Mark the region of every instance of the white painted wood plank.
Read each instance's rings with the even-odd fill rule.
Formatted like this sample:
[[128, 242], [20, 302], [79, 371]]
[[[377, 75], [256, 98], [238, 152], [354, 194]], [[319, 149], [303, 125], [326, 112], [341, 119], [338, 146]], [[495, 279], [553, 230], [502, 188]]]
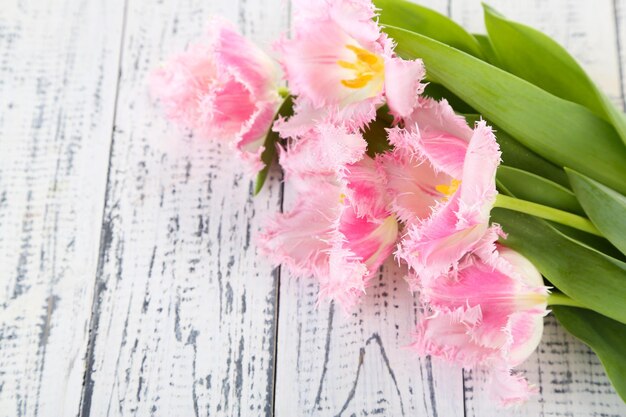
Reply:
[[[403, 278], [405, 273], [391, 259], [382, 269], [375, 285], [371, 287], [357, 311], [348, 315], [332, 304], [324, 303], [316, 307], [318, 285], [311, 280], [294, 278], [284, 271], [281, 275], [277, 360], [276, 397], [276, 417], [307, 416], [439, 416], [454, 417], [463, 415], [463, 399], [462, 372], [447, 365], [416, 357], [407, 347], [411, 342], [419, 312], [416, 302]], [[443, 13], [447, 11], [447, 1], [433, 0], [426, 4]], [[294, 196], [286, 184], [285, 206], [289, 208]]]
[[257, 198], [251, 198], [252, 182], [242, 174], [242, 166], [221, 147], [189, 135], [166, 123], [147, 97], [145, 79], [150, 70], [202, 33], [210, 15], [219, 14], [238, 23], [245, 34], [265, 44], [287, 27], [288, 9], [281, 0], [243, 1], [168, 0], [156, 2], [129, 0], [121, 72], [120, 89], [105, 212], [101, 270], [98, 275], [98, 302], [94, 308], [93, 345], [83, 404], [84, 416], [194, 416], [272, 415], [276, 286], [277, 278], [270, 265], [258, 256], [252, 239], [265, 215], [280, 209], [280, 184], [270, 179], [269, 188]]
[[622, 98], [621, 105], [622, 103], [622, 109], [626, 110], [626, 52], [626, 0], [617, 0], [613, 1], [615, 17], [615, 24], [617, 31], [616, 45], [621, 82], [619, 86]]
[[[522, 367], [531, 382], [540, 386], [540, 395], [521, 408], [504, 414], [514, 416], [626, 416], [626, 406], [619, 398], [611, 386], [598, 359], [591, 350], [568, 334], [558, 325], [553, 317], [548, 317], [543, 338], [537, 350]], [[622, 102], [614, 9], [611, 1], [584, 2], [572, 0], [562, 0], [546, 2], [531, 0], [516, 2], [493, 0], [488, 3], [507, 17], [534, 27], [548, 34], [568, 49], [578, 60], [605, 92], [618, 104]], [[502, 416], [502, 412], [495, 409], [483, 391], [485, 376], [481, 373], [465, 372], [465, 393], [466, 415], [479, 417]], [[485, 33], [480, 1], [452, 0], [451, 11], [453, 18], [471, 31]]]
[[123, 14], [123, 0], [113, 0], [105, 2], [70, 0], [47, 2], [30, 2], [3, 0], [0, 9], [0, 416], [73, 416], [78, 414], [98, 253], [112, 125]]
[[285, 274], [281, 277], [279, 327], [277, 359], [276, 417], [303, 416], [359, 416], [370, 415], [393, 416], [442, 416], [451, 417], [463, 415], [463, 397], [461, 372], [441, 363], [433, 363], [428, 359], [421, 360], [405, 347], [410, 344], [418, 313], [416, 301], [411, 295], [403, 278], [405, 273], [390, 260], [385, 265], [357, 311], [348, 315], [332, 304], [324, 303], [315, 308], [319, 286], [311, 280], [296, 279]]
[[539, 386], [540, 394], [520, 408], [504, 412], [495, 408], [484, 393], [485, 375], [481, 372], [465, 372], [466, 417], [512, 416], [519, 417], [551, 416], [584, 417], [623, 417], [626, 413], [626, 406], [617, 395], [608, 380], [598, 358], [590, 349], [567, 333], [556, 321], [552, 315], [545, 319], [544, 335], [538, 349], [520, 368], [530, 381]]

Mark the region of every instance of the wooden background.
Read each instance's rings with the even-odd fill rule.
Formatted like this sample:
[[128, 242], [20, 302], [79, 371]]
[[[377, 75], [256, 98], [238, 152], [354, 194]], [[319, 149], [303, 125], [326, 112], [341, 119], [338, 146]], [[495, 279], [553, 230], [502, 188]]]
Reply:
[[[403, 347], [409, 344], [418, 309], [393, 262], [385, 266], [358, 312], [347, 316], [331, 304], [315, 308], [317, 286], [311, 281], [293, 279], [258, 255], [253, 240], [265, 217], [289, 203], [289, 190], [283, 190], [276, 172], [261, 196], [251, 198], [252, 182], [220, 146], [204, 142], [165, 123], [148, 99], [144, 82], [149, 71], [200, 34], [210, 14], [221, 14], [238, 23], [243, 33], [266, 47], [289, 26], [291, 10], [287, 0], [2, 0], [0, 7], [0, 417], [45, 416], [271, 416], [477, 416], [626, 416], [626, 408], [609, 384], [596, 357], [548, 318], [542, 343], [524, 367], [530, 380], [539, 385], [541, 394], [519, 410], [494, 410], [483, 391], [484, 375], [450, 368], [438, 362], [416, 358]], [[508, 16], [543, 30], [567, 47], [618, 104], [623, 105], [626, 34], [626, 0], [533, 0], [519, 1], [493, 0], [488, 2]], [[483, 31], [480, 0], [423, 0], [474, 31]]]

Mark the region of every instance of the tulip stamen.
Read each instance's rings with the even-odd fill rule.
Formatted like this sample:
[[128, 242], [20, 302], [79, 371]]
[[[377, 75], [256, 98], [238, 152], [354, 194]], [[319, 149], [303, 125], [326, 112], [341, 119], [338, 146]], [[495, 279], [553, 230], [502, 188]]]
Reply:
[[350, 70], [354, 73], [354, 78], [341, 80], [341, 84], [348, 88], [357, 89], [365, 87], [369, 83], [376, 77], [382, 77], [384, 73], [384, 62], [381, 57], [365, 49], [352, 45], [346, 45], [346, 48], [352, 51], [356, 56], [356, 60], [353, 62], [342, 60], [337, 61], [337, 64], [342, 68]]

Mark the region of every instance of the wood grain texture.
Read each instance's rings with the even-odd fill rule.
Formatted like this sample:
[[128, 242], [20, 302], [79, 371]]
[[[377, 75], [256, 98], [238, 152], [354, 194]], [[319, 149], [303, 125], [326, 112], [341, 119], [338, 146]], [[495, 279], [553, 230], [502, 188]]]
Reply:
[[116, 87], [124, 2], [116, 0], [104, 2], [65, 0], [50, 2], [31, 2], [4, 0], [0, 8], [0, 416], [73, 416], [78, 414], [96, 269]]
[[620, 81], [619, 89], [622, 99], [621, 101], [622, 109], [626, 111], [626, 0], [614, 0], [612, 1], [614, 12], [615, 27], [617, 31], [616, 42], [616, 55], [617, 53]]
[[262, 195], [251, 199], [252, 181], [243, 175], [239, 162], [223, 147], [170, 126], [146, 96], [146, 75], [164, 59], [201, 35], [211, 14], [219, 14], [239, 24], [242, 32], [263, 45], [286, 27], [288, 12], [280, 1], [236, 1], [170, 0], [155, 2], [128, 0], [119, 96], [104, 218], [100, 268], [97, 277], [97, 302], [94, 307], [89, 365], [82, 405], [83, 416], [268, 416], [272, 414], [277, 278], [272, 266], [257, 255], [252, 239], [265, 215], [280, 208], [280, 184], [272, 179]]
[[333, 304], [323, 303], [316, 309], [318, 285], [311, 280], [299, 279], [288, 276], [281, 281], [277, 370], [276, 417], [301, 416], [362, 416], [369, 415], [392, 416], [463, 416], [463, 397], [461, 372], [444, 364], [433, 363], [428, 359], [420, 359], [404, 347], [410, 344], [418, 313], [417, 302], [411, 295], [403, 278], [405, 273], [391, 260], [384, 265], [357, 311], [349, 315]]
[[[545, 320], [544, 336], [537, 350], [520, 368], [532, 383], [539, 385], [540, 395], [521, 408], [505, 413], [512, 416], [626, 416], [626, 406], [613, 390], [598, 359], [590, 349], [567, 333], [558, 325], [552, 316]], [[493, 0], [488, 3], [505, 16], [537, 28], [552, 37], [569, 51], [616, 104], [621, 106], [623, 99], [618, 49], [617, 26], [614, 5], [611, 1], [583, 2], [572, 0], [562, 0], [546, 2], [530, 0], [519, 2], [509, 2], [505, 0]], [[486, 417], [503, 415], [484, 394], [485, 374], [481, 372], [464, 372], [466, 416]], [[480, 1], [452, 0], [450, 11], [453, 18], [474, 32], [485, 33]]]
[[518, 417], [528, 416], [609, 417], [623, 417], [626, 413], [626, 406], [617, 395], [608, 380], [599, 360], [591, 350], [565, 331], [556, 321], [552, 315], [545, 319], [544, 335], [536, 352], [519, 368], [540, 390], [540, 394], [526, 404], [516, 409], [503, 411], [494, 408], [493, 402], [488, 399], [482, 391], [486, 381], [484, 372], [466, 372], [464, 377], [466, 413], [467, 417], [513, 416]]

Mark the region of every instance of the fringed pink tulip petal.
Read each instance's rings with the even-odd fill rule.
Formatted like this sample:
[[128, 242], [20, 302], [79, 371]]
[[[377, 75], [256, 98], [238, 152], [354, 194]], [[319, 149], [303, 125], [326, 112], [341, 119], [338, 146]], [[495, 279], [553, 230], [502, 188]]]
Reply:
[[537, 394], [539, 391], [537, 387], [530, 385], [524, 377], [512, 373], [511, 370], [505, 367], [501, 367], [490, 372], [489, 385], [489, 390], [492, 398], [501, 406], [507, 408], [522, 405], [533, 395]]
[[394, 217], [390, 216], [383, 220], [363, 217], [358, 217], [352, 207], [347, 206], [341, 216], [333, 245], [330, 251], [329, 264], [329, 273], [320, 278], [320, 299], [326, 298], [334, 300], [340, 304], [346, 311], [350, 311], [364, 293], [376, 271], [391, 254], [396, 243], [398, 231], [398, 224]]
[[346, 193], [358, 216], [370, 216], [376, 218], [383, 218], [389, 214], [390, 196], [387, 189], [387, 178], [384, 170], [379, 163], [368, 156], [364, 156], [361, 160], [355, 163], [348, 165], [344, 171], [344, 178], [346, 182]]
[[207, 138], [226, 140], [237, 152], [251, 171], [256, 172], [263, 167], [260, 157], [263, 141], [272, 123], [279, 100], [276, 90], [278, 78], [276, 66], [266, 54], [235, 31], [231, 25], [221, 20], [217, 19], [211, 22], [208, 35], [203, 41], [192, 45], [184, 52], [174, 57], [150, 76], [151, 93], [160, 103], [169, 118]]
[[276, 215], [259, 239], [259, 248], [277, 264], [282, 264], [293, 273], [300, 276], [313, 275], [320, 284], [320, 299], [332, 299], [339, 303], [344, 309], [348, 309], [356, 303], [367, 287], [371, 278], [378, 268], [391, 253], [397, 242], [398, 226], [396, 218], [385, 211], [379, 218], [366, 213], [359, 217], [346, 194], [346, 184], [340, 173], [335, 176], [320, 173], [302, 177], [298, 187], [300, 192], [294, 209], [286, 213]]
[[396, 244], [398, 231], [398, 225], [393, 215], [383, 219], [368, 217], [358, 217], [352, 206], [345, 205], [336, 226], [329, 251], [328, 268], [327, 272], [318, 276], [320, 283], [320, 299], [330, 299], [338, 302], [346, 312], [351, 310], [365, 292], [370, 283], [371, 279], [382, 264], [391, 254]]
[[[487, 222], [460, 226], [457, 212], [458, 202], [456, 198], [450, 202], [435, 210], [432, 216], [421, 225], [414, 225], [410, 226], [404, 238], [398, 251], [398, 256], [406, 261], [421, 280], [431, 280], [452, 269], [456, 269], [459, 261], [465, 254], [478, 249], [483, 237], [489, 230]], [[413, 287], [416, 283], [410, 283]]]
[[506, 355], [508, 364], [512, 367], [518, 366], [522, 363], [537, 349], [542, 337], [544, 325], [543, 321], [547, 311], [545, 308], [540, 311], [538, 310], [534, 313], [524, 311], [513, 313], [509, 318], [506, 328], [509, 335], [509, 350]]
[[231, 24], [214, 18], [209, 27], [209, 36], [214, 40], [214, 57], [217, 67], [226, 69], [245, 85], [255, 97], [260, 99], [274, 97], [276, 92], [268, 88], [268, 84], [272, 86], [277, 85], [280, 75], [277, 67], [273, 60], [259, 48], [237, 32]]
[[170, 58], [168, 62], [151, 73], [149, 80], [150, 93], [154, 98], [159, 100], [161, 107], [169, 119], [187, 127], [195, 128], [202, 113], [199, 107], [203, 101], [211, 105], [215, 92], [210, 87], [216, 84], [218, 73], [212, 55], [212, 45], [211, 40], [206, 40], [202, 43], [189, 46], [188, 50]]
[[485, 121], [479, 121], [476, 125], [469, 144], [463, 168], [462, 181], [458, 192], [460, 196], [458, 213], [459, 219], [458, 228], [469, 227], [473, 225], [487, 222], [497, 194], [495, 183], [496, 171], [500, 163], [500, 157], [501, 153], [491, 128], [487, 126]]
[[[457, 218], [449, 203], [441, 209], [437, 209], [433, 215], [436, 219], [431, 218], [421, 226], [410, 226], [398, 250], [398, 256], [409, 264], [420, 281], [429, 281], [449, 271], [457, 268], [459, 260], [467, 253], [474, 250], [487, 230], [487, 224], [479, 224], [468, 228], [457, 230], [455, 226]], [[409, 282], [411, 288], [415, 289], [419, 287], [419, 282]]]
[[[495, 173], [500, 161], [500, 152], [491, 129], [481, 120], [472, 133], [463, 161], [461, 177], [454, 177], [449, 181], [434, 185], [434, 189], [442, 194], [442, 198], [435, 204], [431, 204], [432, 214], [424, 220], [423, 213], [415, 213], [413, 222], [407, 219], [410, 225], [398, 251], [398, 256], [406, 261], [419, 277], [424, 280], [432, 279], [456, 267], [459, 260], [467, 253], [478, 248], [483, 242], [482, 238], [489, 229], [489, 215], [497, 194], [495, 186]], [[420, 195], [407, 187], [406, 191], [411, 195]], [[405, 218], [408, 214], [403, 214], [400, 218]], [[423, 182], [417, 185], [423, 186]]]
[[455, 178], [460, 178], [462, 175], [464, 162], [468, 146], [468, 143], [459, 138], [443, 134], [425, 135], [420, 133], [420, 154], [427, 158], [434, 168], [438, 171], [443, 172]]
[[437, 100], [426, 97], [419, 97], [419, 105], [416, 109], [406, 121], [408, 125], [417, 124], [423, 135], [428, 136], [435, 136], [439, 134], [446, 136], [455, 137], [469, 143], [472, 133], [472, 129], [468, 127], [464, 118], [456, 114], [453, 109], [445, 99]]
[[537, 282], [538, 271], [533, 267], [532, 271], [526, 270], [518, 270], [515, 265], [508, 262], [509, 257], [516, 259], [522, 256], [508, 249], [502, 249], [500, 256], [499, 269], [473, 255], [466, 256], [456, 272], [430, 281], [423, 281], [421, 296], [433, 310], [452, 310], [466, 306], [474, 307], [479, 306], [482, 312], [481, 325], [472, 331], [472, 337], [483, 346], [504, 350], [508, 354], [514, 349], [517, 357], [507, 363], [516, 364], [524, 360], [523, 353], [535, 351], [537, 341], [536, 335], [543, 327], [542, 317], [546, 314], [547, 290], [541, 281]]
[[390, 216], [379, 218], [368, 216], [359, 217], [353, 209], [344, 211], [339, 226], [339, 231], [344, 240], [343, 245], [351, 250], [355, 255], [359, 259], [366, 265], [370, 273], [374, 273], [391, 254], [396, 244], [398, 233], [398, 224], [394, 216]]
[[420, 354], [430, 354], [461, 365], [488, 369], [494, 381], [491, 391], [501, 404], [510, 405], [524, 402], [533, 391], [524, 378], [511, 374], [511, 368], [521, 363], [535, 350], [540, 340], [547, 303], [548, 292], [537, 269], [525, 258], [510, 249], [497, 246], [495, 252], [485, 260], [474, 254], [468, 254], [461, 261], [457, 270], [428, 281], [421, 280], [420, 296], [425, 307], [432, 315], [419, 323], [415, 347]]
[[318, 124], [325, 123], [336, 123], [329, 113], [327, 109], [323, 107], [318, 108], [314, 107], [310, 101], [297, 96], [293, 103], [294, 114], [288, 118], [281, 117], [273, 124], [273, 130], [279, 133], [280, 137], [287, 139], [292, 138], [297, 139], [310, 134]]
[[464, 118], [455, 114], [452, 108], [444, 98], [440, 102], [430, 98], [420, 98], [418, 107], [405, 121], [406, 126], [416, 126], [420, 135], [419, 147], [420, 153], [426, 157], [437, 170], [442, 171], [456, 178], [460, 178], [462, 174], [465, 156], [467, 148], [473, 134], [472, 129], [468, 127]]
[[321, 275], [328, 271], [328, 251], [330, 247], [329, 242], [333, 239], [336, 223], [343, 209], [338, 203], [338, 195], [339, 189], [336, 185], [319, 182], [309, 192], [303, 191], [297, 200], [293, 209], [285, 213], [278, 213], [269, 221], [264, 230], [258, 237], [258, 245], [261, 252], [268, 256], [275, 264], [282, 264], [293, 274], [299, 276]]
[[482, 315], [480, 307], [460, 307], [449, 311], [438, 311], [430, 316], [419, 320], [414, 342], [411, 346], [419, 355], [424, 356], [428, 355], [468, 367], [474, 366], [497, 354], [497, 351], [490, 347], [482, 346], [474, 341], [471, 336], [472, 330], [481, 323]]
[[376, 105], [379, 103], [369, 100], [354, 104], [345, 108], [340, 108], [337, 106], [328, 106], [316, 108], [310, 102], [299, 97], [295, 99], [294, 108], [294, 114], [287, 119], [281, 118], [276, 121], [273, 128], [283, 138], [291, 138], [295, 139], [303, 137], [309, 134], [318, 124], [333, 124], [345, 126], [351, 132], [357, 132], [367, 125], [376, 118]]
[[265, 138], [272, 123], [275, 117], [276, 105], [273, 101], [272, 102], [258, 103], [258, 108], [248, 121], [242, 127], [240, 141], [233, 143], [239, 157], [248, 169], [248, 174], [253, 174], [263, 169], [264, 165], [261, 159], [261, 155], [264, 150], [264, 146]]
[[348, 127], [354, 131], [366, 129], [369, 123], [375, 120], [377, 108], [383, 105], [382, 97], [376, 97], [368, 98], [346, 106], [340, 106], [328, 107], [327, 111], [331, 115], [330, 119], [335, 121], [335, 123], [340, 123]]
[[293, 39], [284, 39], [277, 46], [282, 56], [282, 62], [289, 85], [289, 87], [293, 94], [300, 96], [310, 101], [315, 108], [347, 102], [353, 91], [342, 85], [341, 80], [351, 78], [351, 71], [336, 64], [340, 61], [347, 62], [354, 59], [354, 53], [345, 46], [355, 43], [338, 25], [331, 21], [318, 21], [316, 26], [302, 27], [297, 31]]
[[331, 249], [328, 261], [328, 272], [319, 276], [320, 287], [318, 298], [318, 304], [323, 301], [335, 301], [346, 312], [351, 311], [365, 292], [367, 278], [370, 274], [366, 266], [348, 249], [340, 245]]
[[547, 299], [550, 289], [544, 285], [542, 276], [535, 266], [526, 258], [512, 249], [498, 245], [497, 251], [503, 263], [496, 262], [496, 267], [523, 282], [525, 289], [525, 296], [516, 298], [519, 311], [511, 316], [508, 327], [510, 333], [511, 341], [507, 358], [510, 366], [516, 366], [523, 362], [534, 352], [540, 341], [543, 331], [543, 319], [548, 312], [547, 307]]
[[376, 42], [380, 36], [380, 28], [375, 21], [376, 11], [374, 6], [371, 0], [292, 0], [292, 9], [294, 10], [293, 25], [294, 32], [300, 28], [310, 26], [322, 21], [332, 21], [337, 25], [347, 34], [360, 42], [365, 44]]
[[334, 1], [318, 0], [308, 2], [298, 2], [296, 15], [291, 39], [283, 39], [277, 44], [277, 48], [282, 55], [282, 62], [291, 91], [302, 98], [310, 101], [316, 108], [335, 105], [344, 107], [382, 94], [384, 75], [384, 59], [380, 54], [383, 48], [376, 42], [381, 31], [373, 20], [374, 10], [370, 1], [340, 0]]
[[307, 182], [309, 177], [321, 174], [336, 176], [349, 164], [355, 163], [363, 157], [367, 144], [360, 133], [349, 133], [345, 127], [326, 123], [318, 125], [307, 136], [289, 143], [286, 150], [280, 150], [279, 162], [285, 173], [287, 179], [293, 182], [302, 181]]
[[398, 127], [395, 127], [387, 129], [387, 138], [389, 142], [393, 147], [393, 154], [398, 158], [406, 159], [406, 162], [416, 162], [414, 161], [424, 159], [419, 148], [420, 135], [419, 131], [410, 129], [403, 129]]
[[419, 154], [419, 134], [404, 129], [395, 128], [387, 130], [389, 142], [394, 146], [394, 150], [378, 156], [377, 161], [384, 170], [387, 180], [387, 186], [392, 202], [393, 210], [400, 220], [410, 225], [419, 224], [429, 217], [437, 203], [447, 196], [441, 190], [441, 185], [450, 183], [452, 179], [445, 173], [436, 171], [429, 161]]
[[[376, 108], [384, 104], [385, 76], [385, 61], [391, 54], [390, 42], [380, 33], [380, 29], [374, 19], [375, 10], [370, 0], [315, 0], [307, 2], [298, 2], [296, 6], [297, 11], [290, 40], [286, 38], [277, 43], [277, 47], [290, 89], [303, 102], [308, 101], [313, 109], [324, 109], [326, 115], [325, 120], [344, 124], [354, 130], [364, 128], [375, 116]], [[293, 118], [296, 126], [301, 124], [303, 118], [298, 118], [298, 110]], [[294, 130], [281, 128], [286, 132]]]
[[408, 61], [395, 57], [387, 59], [385, 63], [385, 94], [389, 108], [392, 114], [398, 118], [404, 118], [409, 116], [414, 110], [418, 103], [418, 97], [424, 90], [425, 86], [422, 82], [425, 75], [425, 70], [421, 60]]
[[377, 41], [381, 35], [380, 28], [375, 22], [376, 10], [371, 0], [326, 0], [330, 7], [329, 11], [331, 18], [341, 26], [344, 31], [359, 42], [367, 45]]
[[380, 163], [384, 167], [388, 181], [388, 190], [393, 199], [392, 206], [394, 212], [398, 218], [408, 225], [418, 224], [431, 215], [433, 209], [444, 195], [436, 188], [441, 184], [449, 183], [449, 178], [445, 173], [436, 173], [426, 160], [410, 162], [411, 161], [393, 154], [388, 154], [379, 158]]

